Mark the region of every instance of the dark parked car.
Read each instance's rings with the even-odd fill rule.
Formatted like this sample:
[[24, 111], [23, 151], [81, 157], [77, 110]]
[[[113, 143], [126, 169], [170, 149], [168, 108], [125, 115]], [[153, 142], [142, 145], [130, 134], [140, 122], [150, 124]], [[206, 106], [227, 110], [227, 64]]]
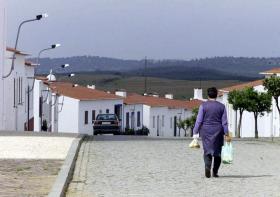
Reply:
[[99, 114], [94, 122], [93, 127], [94, 135], [101, 134], [110, 134], [119, 135], [120, 133], [120, 122], [115, 114]]

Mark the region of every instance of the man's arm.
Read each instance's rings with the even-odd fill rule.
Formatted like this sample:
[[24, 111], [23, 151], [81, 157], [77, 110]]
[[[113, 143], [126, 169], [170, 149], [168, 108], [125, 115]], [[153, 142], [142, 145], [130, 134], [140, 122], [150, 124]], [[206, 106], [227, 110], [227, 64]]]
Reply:
[[225, 135], [228, 136], [229, 132], [228, 127], [228, 122], [226, 109], [224, 106], [224, 109], [222, 117], [222, 122], [223, 130]]
[[193, 130], [193, 134], [195, 135], [199, 134], [199, 131], [202, 125], [203, 121], [203, 106], [201, 105], [199, 109], [199, 110], [196, 120], [195, 126]]
[[222, 124], [225, 137], [226, 135], [225, 139], [227, 142], [231, 142], [231, 136], [229, 134], [228, 126], [228, 122], [226, 108], [224, 108], [224, 110], [222, 118]]

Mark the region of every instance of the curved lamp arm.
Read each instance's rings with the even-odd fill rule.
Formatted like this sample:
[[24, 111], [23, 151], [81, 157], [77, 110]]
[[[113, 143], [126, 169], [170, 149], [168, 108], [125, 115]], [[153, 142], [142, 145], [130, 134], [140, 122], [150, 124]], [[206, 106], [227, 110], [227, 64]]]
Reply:
[[9, 73], [6, 75], [2, 76], [2, 78], [8, 78], [11, 74], [14, 69], [14, 65], [16, 53], [17, 48], [18, 44], [19, 37], [22, 26], [26, 23], [27, 23], [40, 20], [43, 18], [45, 18], [49, 16], [46, 14], [40, 14], [42, 15], [37, 15], [35, 19], [27, 20], [24, 21], [20, 23], [20, 24], [18, 28], [16, 40], [14, 49], [15, 49], [14, 53], [13, 54], [12, 63]]

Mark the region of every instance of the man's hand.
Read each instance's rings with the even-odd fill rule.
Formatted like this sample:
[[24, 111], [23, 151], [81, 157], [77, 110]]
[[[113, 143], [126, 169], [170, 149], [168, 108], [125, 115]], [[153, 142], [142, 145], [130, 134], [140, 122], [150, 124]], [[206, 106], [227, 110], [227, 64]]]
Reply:
[[199, 134], [194, 134], [193, 137], [193, 139], [198, 139], [199, 138]]
[[231, 142], [232, 141], [232, 137], [228, 134], [224, 136], [226, 137], [225, 138], [226, 142]]

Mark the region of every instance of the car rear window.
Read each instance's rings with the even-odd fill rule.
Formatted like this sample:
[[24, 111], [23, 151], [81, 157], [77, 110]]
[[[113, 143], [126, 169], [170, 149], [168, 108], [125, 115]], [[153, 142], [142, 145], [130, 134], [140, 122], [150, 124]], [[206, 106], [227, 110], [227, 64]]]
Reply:
[[116, 120], [116, 118], [117, 120], [116, 115], [112, 114], [102, 114], [97, 116], [97, 120]]

